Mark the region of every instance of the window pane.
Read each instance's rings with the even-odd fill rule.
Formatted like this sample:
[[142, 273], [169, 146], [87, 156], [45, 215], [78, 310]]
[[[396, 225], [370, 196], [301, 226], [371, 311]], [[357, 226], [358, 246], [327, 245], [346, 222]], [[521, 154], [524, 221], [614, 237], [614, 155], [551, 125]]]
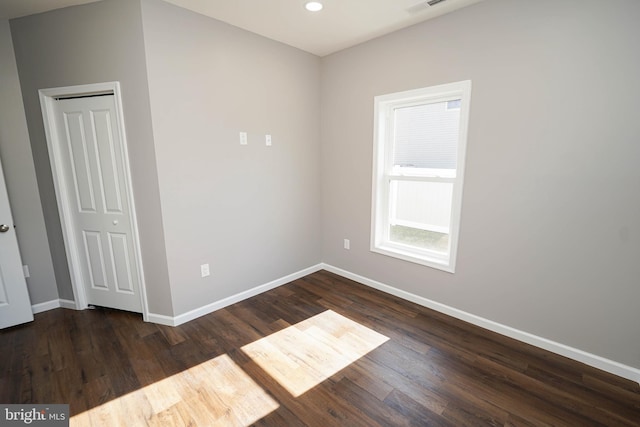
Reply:
[[400, 243], [444, 253], [448, 253], [453, 187], [453, 183], [404, 181], [392, 180], [390, 188], [389, 224], [390, 228], [390, 241]]
[[449, 110], [456, 109], [460, 109], [461, 105], [461, 99], [456, 99], [458, 100], [448, 101], [447, 104], [447, 109]]
[[408, 245], [416, 248], [425, 249], [439, 253], [447, 254], [449, 246], [449, 234], [445, 234], [398, 225], [394, 226], [390, 226], [390, 241], [396, 243]]
[[459, 133], [460, 109], [452, 109], [447, 107], [451, 101], [433, 103], [399, 108], [394, 109], [394, 133], [393, 166], [408, 168], [441, 169], [455, 170], [457, 166], [457, 148]]

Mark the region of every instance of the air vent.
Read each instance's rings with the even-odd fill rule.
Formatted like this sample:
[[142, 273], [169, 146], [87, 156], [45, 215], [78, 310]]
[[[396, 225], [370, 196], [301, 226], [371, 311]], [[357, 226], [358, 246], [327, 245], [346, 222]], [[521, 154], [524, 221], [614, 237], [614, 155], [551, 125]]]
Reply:
[[406, 9], [406, 11], [412, 14], [418, 13], [427, 10], [431, 7], [439, 3], [446, 1], [447, 0], [431, 0], [427, 1], [423, 1], [417, 4]]

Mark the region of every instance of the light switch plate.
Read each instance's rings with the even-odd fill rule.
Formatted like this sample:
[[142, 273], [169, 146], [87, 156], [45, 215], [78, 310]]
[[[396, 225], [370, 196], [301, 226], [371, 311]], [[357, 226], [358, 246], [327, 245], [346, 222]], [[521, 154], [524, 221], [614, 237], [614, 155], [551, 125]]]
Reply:
[[199, 267], [201, 267], [201, 277], [206, 277], [210, 275], [210, 268], [208, 262], [207, 264], [203, 264]]

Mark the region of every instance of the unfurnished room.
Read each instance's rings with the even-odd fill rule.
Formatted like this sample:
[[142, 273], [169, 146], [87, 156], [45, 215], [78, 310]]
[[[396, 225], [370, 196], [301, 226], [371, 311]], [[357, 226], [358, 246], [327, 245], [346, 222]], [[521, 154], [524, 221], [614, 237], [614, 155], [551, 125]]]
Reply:
[[44, 426], [640, 426], [640, 0], [0, 0], [0, 424]]

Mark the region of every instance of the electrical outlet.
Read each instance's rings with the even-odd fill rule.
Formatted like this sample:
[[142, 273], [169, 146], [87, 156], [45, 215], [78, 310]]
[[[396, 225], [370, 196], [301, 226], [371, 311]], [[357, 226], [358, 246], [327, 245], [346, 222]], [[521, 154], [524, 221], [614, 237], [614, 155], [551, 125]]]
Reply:
[[210, 275], [210, 268], [208, 262], [207, 264], [203, 264], [200, 266], [201, 272], [201, 277], [206, 277]]
[[266, 146], [271, 146], [272, 144], [272, 138], [270, 134], [266, 134], [268, 135], [265, 135], [265, 142]]
[[350, 240], [348, 239], [344, 239], [344, 249], [349, 250], [350, 248]]
[[248, 140], [247, 133], [245, 132], [240, 132], [240, 144], [242, 145], [246, 145], [248, 144]]
[[23, 271], [25, 279], [30, 277], [30, 273], [28, 265], [23, 265]]

